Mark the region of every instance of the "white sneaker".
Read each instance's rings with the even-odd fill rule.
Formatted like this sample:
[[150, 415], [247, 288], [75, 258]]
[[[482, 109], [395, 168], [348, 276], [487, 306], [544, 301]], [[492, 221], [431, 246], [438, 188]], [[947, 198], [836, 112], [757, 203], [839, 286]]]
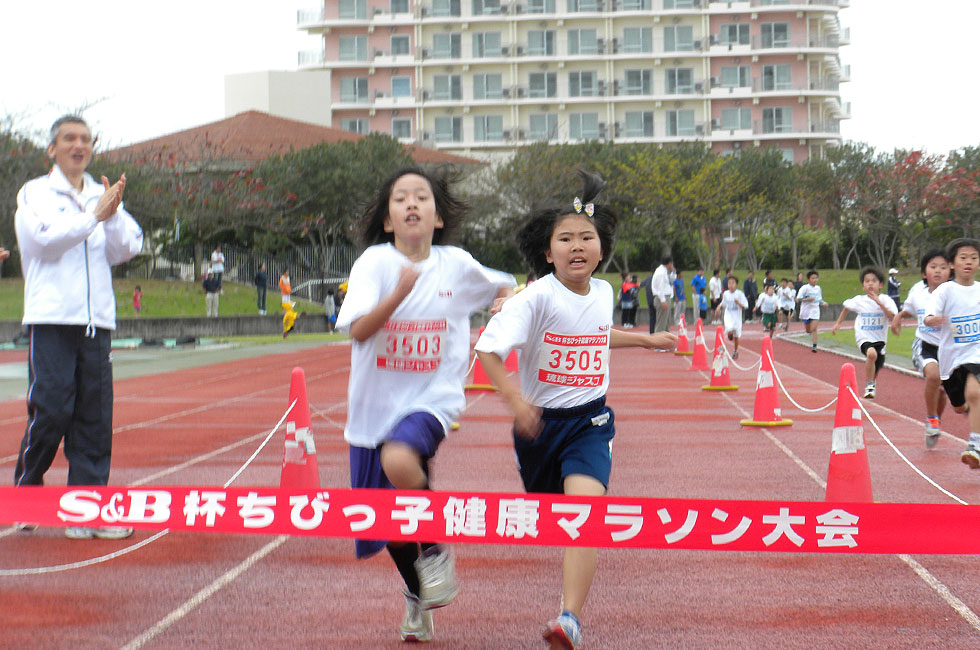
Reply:
[[28, 533], [33, 532], [37, 530], [38, 526], [37, 524], [23, 523], [16, 523], [12, 525], [16, 531], [21, 532]]
[[431, 612], [424, 609], [418, 598], [407, 592], [403, 592], [406, 602], [406, 611], [400, 627], [400, 633], [402, 641], [417, 642], [427, 642], [432, 639], [434, 631], [433, 621]]
[[425, 551], [415, 562], [415, 567], [420, 583], [420, 604], [426, 610], [443, 607], [452, 602], [458, 592], [458, 587], [455, 576], [455, 560], [450, 550], [441, 546], [435, 546]]
[[67, 527], [65, 530], [65, 536], [70, 539], [90, 539], [94, 538], [115, 540], [127, 538], [133, 534], [133, 528], [127, 527], [114, 527]]
[[972, 469], [980, 469], [980, 448], [979, 448], [971, 442], [961, 454], [961, 461], [966, 464]]
[[938, 441], [940, 434], [939, 418], [926, 418], [925, 435], [925, 443], [927, 448], [931, 449], [935, 447]]
[[870, 383], [866, 385], [864, 397], [870, 399], [874, 399], [876, 395], [876, 387], [874, 383]]

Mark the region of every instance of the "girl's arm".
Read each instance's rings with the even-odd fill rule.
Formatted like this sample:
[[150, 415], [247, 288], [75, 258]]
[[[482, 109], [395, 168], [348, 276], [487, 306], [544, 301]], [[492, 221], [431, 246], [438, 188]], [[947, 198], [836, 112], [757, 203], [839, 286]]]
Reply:
[[489, 379], [500, 389], [500, 393], [510, 409], [514, 417], [514, 426], [517, 434], [528, 439], [533, 439], [537, 437], [543, 426], [540, 419], [541, 409], [524, 401], [519, 386], [509, 378], [503, 361], [497, 354], [490, 352], [477, 352], [479, 360]]
[[676, 348], [677, 336], [669, 332], [661, 332], [654, 334], [645, 334], [612, 329], [610, 336], [610, 348], [641, 347], [648, 349], [655, 349], [672, 350]]
[[350, 324], [350, 336], [358, 342], [363, 342], [379, 331], [401, 303], [409, 295], [420, 274], [412, 266], [408, 265], [402, 268], [399, 280], [394, 290], [390, 295], [383, 299], [369, 312], [361, 316]]
[[842, 310], [837, 320], [836, 320], [832, 329], [832, 333], [836, 334], [840, 327], [846, 314], [847, 314], [849, 310], [842, 306]]
[[499, 312], [506, 300], [516, 295], [514, 289], [509, 287], [505, 287], [500, 289], [496, 295], [491, 307], [489, 311], [491, 315]]

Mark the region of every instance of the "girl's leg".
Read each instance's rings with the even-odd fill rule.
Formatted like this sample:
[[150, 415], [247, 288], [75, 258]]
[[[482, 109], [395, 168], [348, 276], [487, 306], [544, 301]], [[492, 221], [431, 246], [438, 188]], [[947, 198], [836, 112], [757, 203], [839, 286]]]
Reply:
[[971, 434], [971, 442], [975, 436], [980, 437], [980, 383], [971, 372], [967, 377], [965, 392], [966, 405], [969, 409], [968, 415]]
[[423, 467], [420, 455], [411, 446], [398, 442], [389, 442], [382, 447], [381, 454], [382, 467], [386, 476], [396, 489], [426, 489], [428, 482], [427, 477]]
[[866, 353], [865, 370], [866, 378], [866, 382], [870, 384], [875, 381], [875, 367], [877, 359], [877, 352], [874, 347], [869, 347]]
[[734, 351], [733, 356], [737, 356], [739, 345], [740, 338], [739, 336], [735, 336], [733, 340], [734, 340]]
[[[581, 619], [581, 614], [596, 571], [597, 559], [597, 548], [568, 547], [564, 549], [563, 566], [563, 608]], [[571, 496], [603, 496], [606, 491], [602, 483], [591, 477], [579, 474], [575, 474], [564, 478], [564, 494]]]
[[925, 384], [924, 393], [925, 404], [927, 412], [927, 416], [931, 417], [933, 416], [940, 417], [944, 409], [946, 401], [944, 392], [942, 388], [938, 364], [930, 363], [924, 367]]

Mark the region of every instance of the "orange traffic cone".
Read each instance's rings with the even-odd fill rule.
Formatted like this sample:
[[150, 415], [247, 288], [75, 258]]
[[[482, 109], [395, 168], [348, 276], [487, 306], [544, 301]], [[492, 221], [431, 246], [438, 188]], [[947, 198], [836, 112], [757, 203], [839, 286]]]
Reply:
[[757, 378], [757, 385], [753, 415], [751, 419], [744, 419], [739, 422], [743, 426], [754, 426], [767, 427], [792, 425], [794, 421], [782, 417], [778, 396], [778, 391], [775, 385], [772, 363], [772, 345], [770, 337], [763, 337], [760, 368]]
[[289, 398], [289, 404], [295, 404], [287, 417], [284, 446], [284, 453], [281, 470], [280, 487], [310, 488], [315, 489], [320, 487], [319, 475], [307, 396], [304, 370], [296, 366], [292, 371]]
[[846, 502], [873, 502], [869, 465], [865, 444], [861, 410], [854, 395], [858, 389], [855, 370], [853, 364], [845, 363], [841, 369], [827, 481], [825, 501]]
[[729, 363], [724, 342], [723, 327], [717, 326], [714, 353], [711, 369], [711, 379], [708, 385], [702, 386], [702, 390], [723, 391], [738, 390], [738, 386], [731, 384], [729, 368]]
[[685, 315], [681, 313], [678, 334], [677, 346], [674, 352], [675, 355], [681, 355], [688, 356], [693, 354], [690, 348], [686, 330], [686, 324]]
[[710, 370], [706, 356], [706, 348], [702, 327], [702, 319], [698, 318], [696, 322], [694, 346], [690, 370]]
[[[478, 355], [474, 357], [473, 370], [473, 375], [471, 383], [464, 385], [464, 389], [468, 391], [481, 391], [490, 392], [500, 390], [492, 384], [481, 364]], [[479, 335], [482, 335], [485, 328], [480, 328]]]

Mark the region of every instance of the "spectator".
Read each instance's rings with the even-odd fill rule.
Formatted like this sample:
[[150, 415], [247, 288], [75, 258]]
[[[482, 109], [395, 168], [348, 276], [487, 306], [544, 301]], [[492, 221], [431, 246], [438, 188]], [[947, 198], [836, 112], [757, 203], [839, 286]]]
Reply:
[[673, 318], [672, 320], [675, 325], [679, 324], [681, 316], [684, 314], [686, 306], [686, 298], [684, 285], [682, 276], [682, 272], [678, 270], [675, 278], [672, 283], [673, 287], [673, 297], [674, 301]]
[[211, 264], [211, 271], [214, 275], [214, 276], [219, 292], [222, 288], [222, 282], [225, 258], [221, 250], [221, 246], [217, 245], [210, 258]]
[[887, 283], [887, 295], [896, 305], [899, 310], [901, 310], [900, 291], [901, 283], [898, 279], [899, 271], [895, 268], [890, 268]]
[[262, 263], [255, 275], [253, 280], [257, 293], [257, 304], [258, 312], [261, 316], [266, 314], [266, 308], [267, 288], [268, 278], [266, 269], [266, 265]]
[[[112, 395], [111, 332], [116, 327], [116, 310], [111, 267], [131, 259], [142, 250], [143, 232], [121, 204], [126, 184], [125, 174], [113, 185], [103, 176], [100, 185], [85, 171], [92, 158], [93, 137], [83, 118], [68, 115], [58, 119], [51, 128], [47, 153], [54, 163], [50, 173], [27, 182], [18, 192], [15, 225], [24, 279], [24, 324], [28, 329], [30, 344], [28, 355], [29, 387], [27, 398], [28, 422], [14, 469], [14, 486], [41, 485], [62, 441], [68, 463], [68, 486], [103, 486], [108, 484], [112, 442]], [[97, 528], [70, 525], [64, 534], [71, 539], [109, 538], [121, 539], [132, 535], [133, 528], [117, 526]], [[28, 524], [19, 526], [24, 531], [37, 527]]]
[[745, 322], [751, 322], [755, 307], [756, 301], [759, 295], [757, 282], [754, 277], [754, 271], [747, 272], [747, 276], [743, 283], [743, 293], [747, 301], [748, 305], [745, 311]]
[[217, 317], [219, 308], [220, 290], [217, 280], [213, 272], [209, 271], [205, 279], [202, 284], [206, 300], [206, 313], [207, 317]]

